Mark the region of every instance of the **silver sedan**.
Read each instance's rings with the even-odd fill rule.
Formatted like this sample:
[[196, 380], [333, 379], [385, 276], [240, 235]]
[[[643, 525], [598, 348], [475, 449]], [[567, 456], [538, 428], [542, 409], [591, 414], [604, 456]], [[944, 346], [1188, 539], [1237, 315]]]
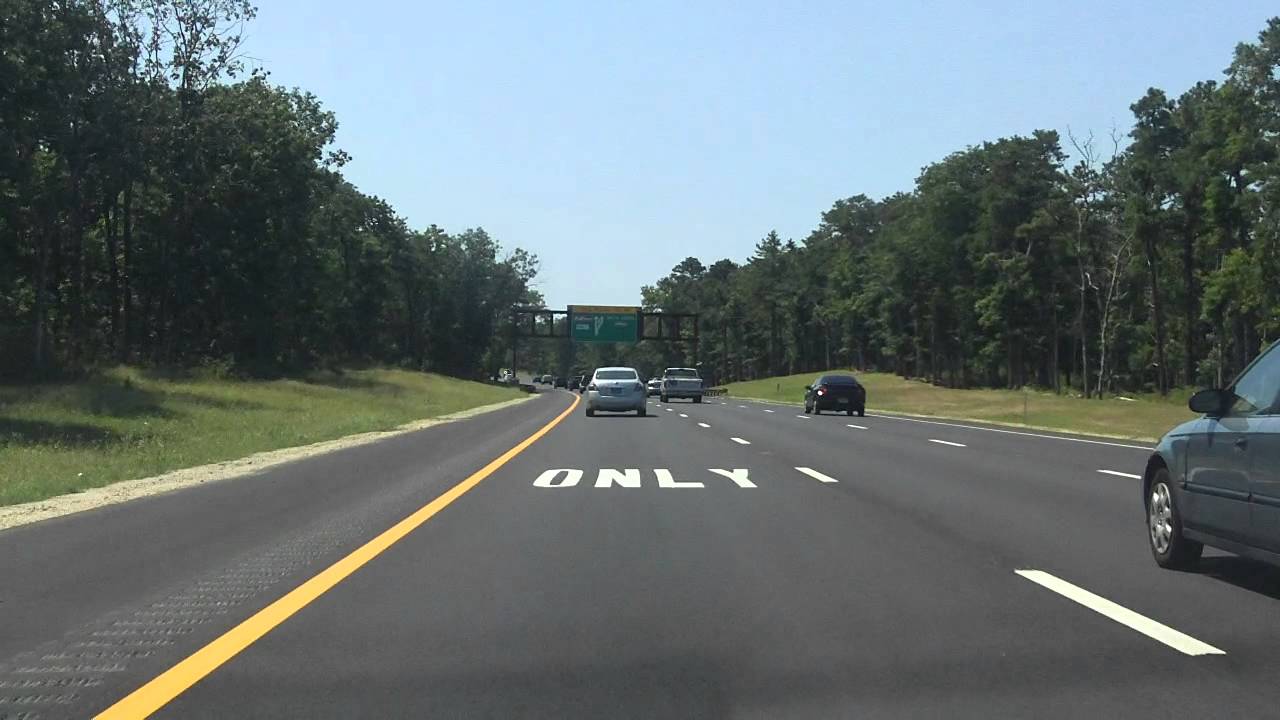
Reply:
[[588, 417], [593, 416], [598, 411], [623, 412], [635, 411], [641, 417], [647, 415], [647, 397], [645, 385], [641, 381], [638, 373], [634, 368], [622, 367], [605, 367], [596, 370], [587, 388], [585, 413]]

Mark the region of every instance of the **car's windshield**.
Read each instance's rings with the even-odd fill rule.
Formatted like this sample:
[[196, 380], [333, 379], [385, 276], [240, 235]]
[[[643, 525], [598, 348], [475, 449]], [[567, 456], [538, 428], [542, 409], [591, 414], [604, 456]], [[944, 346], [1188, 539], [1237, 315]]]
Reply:
[[596, 379], [601, 380], [632, 380], [637, 379], [637, 373], [633, 370], [602, 370], [595, 374]]

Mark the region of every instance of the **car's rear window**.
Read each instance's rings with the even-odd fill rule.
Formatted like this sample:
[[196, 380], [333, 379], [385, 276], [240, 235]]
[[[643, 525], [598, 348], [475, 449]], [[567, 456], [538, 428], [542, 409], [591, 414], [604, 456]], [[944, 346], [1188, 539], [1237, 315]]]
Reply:
[[605, 380], [622, 380], [637, 379], [637, 373], [632, 370], [604, 370], [596, 373], [596, 379]]
[[858, 385], [856, 379], [850, 376], [824, 376], [820, 379], [818, 384], [838, 386], [854, 386]]
[[697, 371], [692, 369], [678, 368], [674, 368], [672, 369], [667, 369], [665, 375], [669, 377], [682, 378], [699, 378]]

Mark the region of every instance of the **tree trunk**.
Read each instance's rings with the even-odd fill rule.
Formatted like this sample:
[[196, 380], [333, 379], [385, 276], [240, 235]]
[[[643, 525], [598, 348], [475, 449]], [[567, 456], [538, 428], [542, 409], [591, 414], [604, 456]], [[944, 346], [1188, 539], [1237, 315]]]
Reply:
[[47, 294], [48, 278], [51, 251], [48, 234], [43, 229], [38, 234], [38, 240], [35, 287], [33, 368], [38, 377], [46, 373], [46, 346], [48, 298]]
[[1159, 260], [1155, 243], [1154, 228], [1147, 228], [1144, 245], [1146, 250], [1152, 307], [1155, 338], [1156, 374], [1158, 390], [1163, 397], [1168, 395], [1168, 387], [1165, 353], [1165, 332], [1158, 277], [1158, 266]]
[[127, 181], [124, 189], [121, 239], [123, 258], [123, 270], [121, 294], [121, 340], [118, 349], [118, 357], [121, 362], [127, 362], [131, 359], [132, 341], [131, 323], [133, 315], [132, 258], [132, 226], [133, 182]]
[[119, 308], [120, 286], [120, 275], [118, 255], [118, 242], [116, 232], [116, 225], [119, 212], [116, 193], [112, 191], [108, 195], [104, 203], [106, 251], [109, 269], [110, 317], [110, 331], [113, 356], [118, 356], [120, 341], [120, 313]]
[[1189, 208], [1183, 225], [1182, 268], [1184, 291], [1184, 312], [1185, 316], [1184, 339], [1184, 386], [1191, 387], [1196, 384], [1196, 354], [1197, 348], [1196, 337], [1198, 297], [1195, 286], [1194, 265], [1195, 222]]
[[1060, 337], [1058, 305], [1056, 301], [1056, 287], [1053, 293], [1052, 328], [1052, 345], [1050, 361], [1050, 369], [1052, 381], [1052, 386], [1055, 392], [1061, 394], [1060, 370], [1059, 368], [1060, 362], [1059, 356], [1060, 348]]

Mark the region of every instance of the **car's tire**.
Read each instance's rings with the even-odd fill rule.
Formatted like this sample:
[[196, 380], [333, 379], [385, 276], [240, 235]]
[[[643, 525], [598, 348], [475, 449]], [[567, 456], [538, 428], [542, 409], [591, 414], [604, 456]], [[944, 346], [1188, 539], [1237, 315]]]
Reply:
[[857, 411], [858, 416], [860, 417], [864, 417], [865, 415], [865, 407], [859, 407]]
[[1160, 467], [1154, 472], [1144, 503], [1147, 513], [1148, 540], [1156, 563], [1161, 567], [1169, 569], [1183, 569], [1194, 565], [1199, 559], [1203, 551], [1203, 544], [1183, 537], [1182, 520], [1177, 505], [1169, 473], [1166, 468]]
[[642, 406], [637, 409], [637, 415], [640, 417], [644, 417], [647, 415], [647, 411], [646, 407]]
[[821, 415], [822, 410], [819, 404], [815, 401], [813, 408], [813, 414], [817, 415]]
[[702, 397], [700, 396], [695, 396], [692, 401], [696, 404], [700, 404], [702, 401]]
[[855, 414], [855, 410], [851, 407], [847, 408], [846, 412], [848, 416], [852, 416]]
[[667, 395], [663, 394], [661, 395], [660, 396], [660, 402], [665, 404], [669, 402], [669, 399]]
[[587, 417], [594, 417], [595, 413], [594, 409], [593, 409], [589, 407], [585, 409], [585, 413]]

